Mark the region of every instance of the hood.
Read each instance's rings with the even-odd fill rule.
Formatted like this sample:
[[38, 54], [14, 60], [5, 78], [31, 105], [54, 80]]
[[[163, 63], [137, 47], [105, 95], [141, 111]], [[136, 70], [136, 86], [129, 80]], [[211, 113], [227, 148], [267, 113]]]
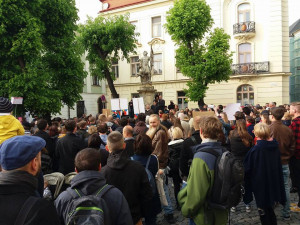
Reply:
[[79, 173], [71, 180], [71, 188], [77, 188], [81, 190], [84, 194], [93, 193], [100, 189], [102, 186], [106, 184], [106, 181], [102, 173], [98, 171], [96, 171], [87, 170]]
[[205, 142], [207, 143], [200, 144], [192, 147], [193, 152], [195, 153], [201, 150], [202, 149], [209, 148], [213, 149], [219, 153], [221, 154], [223, 150], [223, 147], [222, 147], [220, 142]]
[[278, 142], [274, 139], [271, 141], [261, 140], [257, 140], [257, 146], [264, 149], [264, 150], [269, 151], [273, 151], [277, 149], [278, 149]]
[[177, 139], [179, 140], [175, 140], [168, 143], [168, 145], [174, 145], [182, 143], [184, 140], [182, 139]]
[[1, 129], [5, 130], [13, 126], [12, 125], [12, 124], [16, 118], [14, 116], [10, 115], [2, 115], [4, 116], [0, 116], [0, 130], [3, 130]]
[[119, 150], [113, 153], [110, 153], [108, 158], [107, 161], [107, 166], [114, 169], [122, 169], [127, 165], [130, 160], [127, 155], [125, 151], [123, 150]]

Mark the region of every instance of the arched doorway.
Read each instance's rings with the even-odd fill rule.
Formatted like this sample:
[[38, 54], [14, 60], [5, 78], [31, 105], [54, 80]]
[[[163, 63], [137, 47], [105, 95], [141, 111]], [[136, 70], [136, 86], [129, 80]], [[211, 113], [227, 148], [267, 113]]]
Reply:
[[250, 104], [254, 105], [254, 90], [252, 86], [250, 85], [242, 85], [237, 88], [237, 103], [241, 103], [241, 105]]

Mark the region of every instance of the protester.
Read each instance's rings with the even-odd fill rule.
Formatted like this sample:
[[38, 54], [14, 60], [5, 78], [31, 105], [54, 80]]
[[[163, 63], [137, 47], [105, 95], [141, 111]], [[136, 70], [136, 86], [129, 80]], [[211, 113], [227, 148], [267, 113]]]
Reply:
[[60, 139], [58, 140], [55, 152], [55, 159], [59, 161], [59, 166], [58, 171], [64, 174], [64, 175], [74, 171], [74, 160], [77, 153], [84, 148], [84, 143], [81, 138], [75, 135], [75, 134], [77, 130], [76, 122], [73, 120], [69, 120], [65, 122], [66, 135]]
[[[146, 134], [140, 134], [136, 137], [135, 146], [135, 153], [133, 157], [133, 160], [138, 161], [146, 168], [148, 162], [148, 167], [147, 168], [152, 174], [152, 175], [154, 179], [158, 171], [158, 160], [156, 156], [155, 155], [151, 155], [152, 151], [152, 147], [151, 140]], [[161, 211], [161, 205], [158, 193], [156, 186], [155, 187], [155, 192], [151, 201], [149, 204], [149, 210], [145, 212], [145, 224], [148, 225], [155, 225], [157, 216]]]
[[214, 171], [216, 160], [215, 156], [206, 152], [201, 152], [202, 149], [213, 149], [220, 154], [222, 153], [223, 149], [221, 145], [218, 141], [220, 134], [223, 134], [222, 123], [216, 117], [206, 117], [201, 120], [200, 125], [200, 135], [202, 140], [201, 144], [195, 147], [195, 154], [191, 166], [186, 186], [178, 193], [178, 201], [180, 205], [183, 216], [190, 218], [190, 224], [226, 224], [228, 212], [227, 210], [214, 209], [208, 207], [208, 197], [210, 193], [214, 179]]
[[1, 211], [0, 224], [8, 224], [53, 225], [61, 224], [54, 207], [52, 203], [44, 199], [38, 197], [38, 181], [37, 177], [41, 169], [41, 150], [45, 147], [46, 143], [42, 138], [30, 136], [16, 136], [5, 141], [0, 147], [1, 156], [0, 161], [2, 171], [0, 174], [0, 205]]
[[135, 149], [134, 151], [134, 146], [135, 140], [133, 136], [133, 128], [129, 125], [128, 125], [123, 128], [123, 133], [124, 141], [126, 145], [125, 149], [123, 150], [127, 153], [128, 157], [130, 157], [134, 155]]
[[108, 184], [113, 185], [121, 191], [124, 195], [129, 205], [130, 210], [133, 222], [135, 224], [141, 225], [142, 223], [143, 212], [148, 210], [149, 204], [153, 196], [149, 181], [147, 175], [143, 166], [139, 163], [129, 159], [127, 155], [124, 151], [125, 145], [123, 137], [120, 132], [114, 131], [108, 135], [107, 144], [110, 154], [108, 158], [107, 164], [102, 170], [105, 178]]
[[139, 134], [143, 134], [141, 133], [145, 134], [146, 133], [148, 129], [146, 125], [146, 114], [142, 113], [138, 114], [137, 118], [137, 122], [134, 128], [134, 136], [138, 135]]
[[40, 137], [46, 141], [46, 147], [48, 154], [52, 159], [55, 151], [55, 146], [53, 140], [54, 139], [51, 139], [50, 135], [46, 132], [48, 127], [47, 121], [43, 119], [41, 119], [37, 121], [37, 123], [38, 131], [33, 135], [36, 136]]
[[168, 115], [167, 114], [163, 114], [161, 120], [161, 125], [165, 126], [165, 127], [169, 130], [172, 125], [172, 124], [168, 119]]
[[[102, 173], [98, 173], [101, 169], [100, 160], [101, 162], [101, 156], [100, 152], [95, 149], [87, 148], [77, 153], [75, 160], [75, 169], [78, 174], [71, 180], [71, 187], [65, 191], [61, 193], [55, 201], [56, 209], [62, 223], [60, 224], [68, 224], [70, 217], [71, 212], [67, 211], [68, 207], [74, 200], [84, 196], [94, 195], [96, 196], [102, 193], [102, 199], [104, 200], [106, 208], [102, 209], [104, 212], [104, 224], [119, 225], [131, 225], [133, 224], [128, 204], [124, 196], [119, 189], [112, 186], [108, 186]], [[75, 197], [77, 193], [81, 193], [79, 196]], [[98, 198], [98, 204], [100, 204], [100, 198]]]
[[6, 98], [2, 97], [0, 97], [0, 144], [4, 142], [6, 140], [17, 135], [24, 135], [25, 131], [22, 125], [19, 120], [17, 120], [13, 115], [12, 117], [11, 113], [13, 109], [13, 106], [10, 101]]
[[270, 109], [271, 113], [270, 118], [272, 122], [273, 123], [269, 126], [271, 133], [271, 137], [275, 139], [279, 144], [279, 148], [281, 156], [282, 171], [283, 175], [285, 189], [286, 199], [287, 200], [282, 212], [282, 215], [285, 220], [289, 220], [290, 218], [290, 196], [289, 179], [290, 173], [288, 163], [289, 165], [289, 161], [292, 156], [294, 152], [295, 146], [294, 138], [292, 130], [290, 128], [283, 124], [281, 120], [284, 115], [285, 108], [274, 107]]
[[93, 148], [99, 151], [101, 155], [101, 166], [103, 167], [107, 164], [107, 160], [109, 155], [109, 153], [105, 148], [101, 148], [102, 142], [100, 136], [96, 133], [95, 133], [91, 135], [88, 140], [88, 148]]
[[271, 137], [268, 125], [261, 123], [255, 125], [254, 129], [254, 133], [257, 138], [257, 143], [247, 154], [244, 162], [245, 172], [245, 191], [244, 200], [247, 205], [254, 199], [252, 193], [254, 194], [258, 211], [262, 225], [276, 225], [277, 223], [276, 215], [274, 213], [274, 207], [278, 202], [284, 205], [286, 201], [282, 169], [280, 158], [280, 152], [278, 146], [278, 142]]

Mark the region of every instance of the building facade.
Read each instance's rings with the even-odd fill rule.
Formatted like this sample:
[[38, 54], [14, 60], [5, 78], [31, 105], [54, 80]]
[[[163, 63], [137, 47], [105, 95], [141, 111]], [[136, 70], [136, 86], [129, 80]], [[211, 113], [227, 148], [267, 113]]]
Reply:
[[293, 102], [300, 101], [300, 19], [290, 26], [290, 69], [292, 74], [290, 78], [290, 101]]
[[[288, 0], [206, 0], [211, 8], [211, 14], [214, 20], [214, 27], [221, 27], [231, 36], [230, 44], [233, 57], [232, 74], [229, 81], [209, 85], [209, 89], [206, 93], [205, 104], [224, 104], [239, 102], [243, 104], [264, 104], [273, 100], [279, 104], [289, 103], [289, 77], [290, 73], [289, 54]], [[175, 51], [176, 47], [163, 26], [166, 21], [166, 13], [173, 4], [173, 0], [101, 0], [103, 9], [99, 12], [100, 16], [109, 16], [130, 13], [130, 22], [136, 26], [136, 32], [140, 33], [137, 44], [136, 55], [132, 55], [129, 63], [120, 60], [115, 66], [118, 70], [119, 76], [114, 83], [120, 96], [130, 99], [137, 96], [141, 85], [140, 79], [137, 75], [138, 67], [138, 59], [142, 56], [144, 51], [150, 52], [150, 45], [153, 45], [154, 61], [154, 74], [152, 78], [152, 83], [157, 92], [163, 96], [167, 105], [171, 99], [182, 108], [188, 107], [193, 108], [197, 107], [197, 103], [188, 100], [184, 92], [188, 78], [182, 75], [175, 65]], [[107, 89], [107, 96], [110, 96], [109, 89]]]

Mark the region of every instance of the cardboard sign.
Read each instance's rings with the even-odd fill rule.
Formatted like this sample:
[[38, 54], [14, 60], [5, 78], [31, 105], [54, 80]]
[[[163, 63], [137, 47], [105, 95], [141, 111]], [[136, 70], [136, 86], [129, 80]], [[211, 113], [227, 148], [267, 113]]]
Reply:
[[144, 101], [142, 97], [140, 98], [133, 98], [132, 100], [133, 102], [134, 114], [145, 113]]
[[202, 112], [198, 111], [193, 111], [193, 117], [200, 116], [200, 117], [207, 116], [215, 116], [215, 112], [211, 111], [206, 111]]
[[22, 104], [23, 102], [23, 97], [11, 97], [11, 103], [14, 104]]
[[229, 104], [225, 107], [227, 108], [224, 108], [223, 112], [226, 112], [228, 119], [229, 120], [235, 120], [234, 114], [238, 111], [240, 111], [240, 108], [241, 104], [239, 103], [231, 103], [233, 104]]
[[104, 114], [107, 118], [110, 114], [111, 116], [111, 111], [108, 109], [102, 109], [102, 114]]

